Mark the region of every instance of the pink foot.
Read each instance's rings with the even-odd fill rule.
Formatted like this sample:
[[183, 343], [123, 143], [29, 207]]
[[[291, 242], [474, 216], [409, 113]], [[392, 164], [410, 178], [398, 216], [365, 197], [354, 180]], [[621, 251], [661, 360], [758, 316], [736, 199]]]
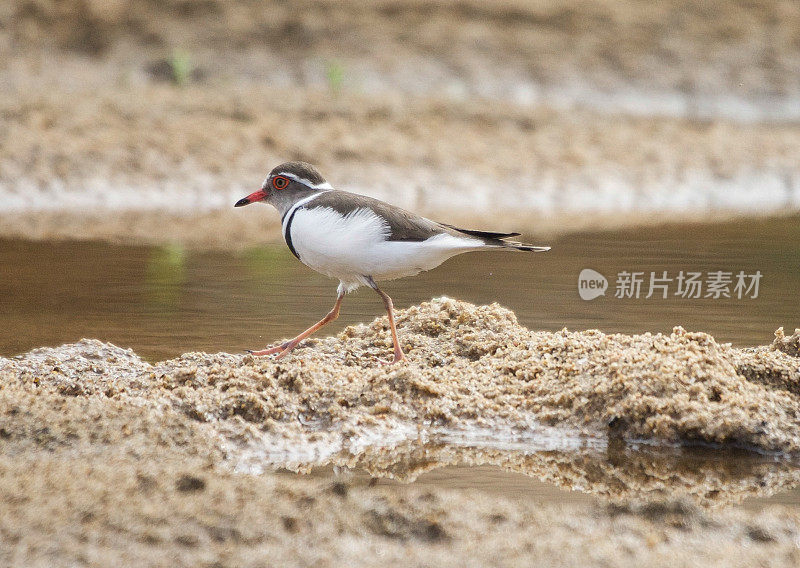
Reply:
[[403, 362], [407, 364], [408, 360], [402, 352], [396, 352], [393, 361], [385, 361], [379, 360], [379, 363], [383, 366], [387, 366], [392, 365]]
[[246, 352], [252, 355], [258, 356], [262, 356], [271, 355], [275, 353], [278, 353], [287, 349], [291, 342], [289, 341], [284, 343], [276, 346], [266, 348], [262, 350], [254, 351], [256, 350], [246, 350]]

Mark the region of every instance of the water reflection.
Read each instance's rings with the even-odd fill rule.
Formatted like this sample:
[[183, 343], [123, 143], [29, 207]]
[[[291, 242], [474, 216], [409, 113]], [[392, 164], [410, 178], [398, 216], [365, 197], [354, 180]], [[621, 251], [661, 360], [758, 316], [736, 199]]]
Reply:
[[334, 457], [313, 472], [328, 477], [345, 475], [351, 480], [393, 480], [403, 483], [413, 482], [453, 488], [467, 486], [512, 495], [533, 490], [542, 498], [575, 500], [576, 496], [564, 491], [577, 491], [585, 495], [616, 503], [629, 503], [637, 501], [680, 501], [702, 506], [737, 505], [746, 499], [767, 498], [783, 492], [782, 501], [790, 502], [800, 496], [785, 492], [800, 484], [800, 465], [780, 457], [763, 456], [740, 450], [643, 446], [632, 446], [613, 439], [603, 450], [593, 446], [580, 449], [539, 451], [515, 443], [505, 447], [494, 442], [487, 446], [476, 440], [471, 443], [453, 443], [452, 436], [445, 435], [426, 440], [409, 441], [390, 448], [372, 447], [356, 455]]
[[186, 249], [180, 245], [171, 244], [151, 249], [147, 262], [145, 276], [147, 302], [152, 308], [173, 311], [179, 309], [179, 303], [182, 296], [185, 292], [185, 286], [187, 279], [187, 273], [186, 264], [188, 255]]

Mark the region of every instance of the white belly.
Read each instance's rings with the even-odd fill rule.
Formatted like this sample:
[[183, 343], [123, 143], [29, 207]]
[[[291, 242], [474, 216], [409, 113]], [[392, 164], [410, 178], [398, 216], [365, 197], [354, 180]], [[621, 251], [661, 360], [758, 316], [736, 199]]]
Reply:
[[346, 216], [340, 214], [330, 208], [321, 207], [312, 209], [297, 209], [290, 225], [291, 241], [302, 262], [318, 272], [338, 279], [351, 288], [365, 283], [365, 276], [377, 280], [388, 280], [416, 274], [433, 268], [455, 255], [485, 247], [481, 241], [467, 237], [462, 238], [447, 234], [440, 234], [421, 242], [399, 241], [387, 241], [389, 229], [385, 221], [368, 208], [360, 209]]

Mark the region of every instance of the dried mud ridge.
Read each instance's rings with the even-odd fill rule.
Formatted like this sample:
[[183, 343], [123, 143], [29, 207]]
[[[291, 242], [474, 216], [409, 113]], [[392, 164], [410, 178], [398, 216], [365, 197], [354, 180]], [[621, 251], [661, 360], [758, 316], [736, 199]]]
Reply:
[[[364, 469], [376, 475], [412, 480], [425, 470], [456, 463], [488, 463], [611, 497], [628, 498], [658, 494], [730, 500], [794, 485], [800, 475], [800, 361], [797, 350], [799, 331], [788, 337], [779, 329], [772, 345], [741, 349], [718, 343], [709, 335], [676, 328], [671, 334], [621, 335], [590, 331], [535, 332], [520, 326], [512, 312], [497, 305], [478, 306], [444, 297], [398, 312], [398, 326], [410, 364], [386, 367], [379, 362], [392, 348], [386, 318], [346, 328], [339, 336], [306, 342], [292, 357], [278, 362], [248, 355], [190, 353], [152, 366], [128, 350], [94, 340], [36, 350], [15, 359], [0, 359], [0, 436], [8, 451], [24, 453], [37, 448], [99, 453], [112, 446], [118, 451], [140, 453], [155, 445], [251, 474], [278, 466], [301, 470], [332, 463]], [[729, 472], [715, 459], [687, 462], [676, 449], [637, 460], [628, 450], [628, 443], [711, 447], [727, 451], [746, 449], [752, 454]], [[660, 479], [660, 468], [673, 472], [670, 481]]]

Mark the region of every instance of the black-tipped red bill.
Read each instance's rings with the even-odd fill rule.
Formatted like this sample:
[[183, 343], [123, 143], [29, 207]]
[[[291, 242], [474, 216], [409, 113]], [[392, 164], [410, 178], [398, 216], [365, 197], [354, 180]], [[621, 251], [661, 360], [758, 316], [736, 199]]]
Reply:
[[266, 192], [263, 190], [258, 190], [241, 199], [235, 203], [234, 207], [239, 207], [263, 200], [266, 196]]

